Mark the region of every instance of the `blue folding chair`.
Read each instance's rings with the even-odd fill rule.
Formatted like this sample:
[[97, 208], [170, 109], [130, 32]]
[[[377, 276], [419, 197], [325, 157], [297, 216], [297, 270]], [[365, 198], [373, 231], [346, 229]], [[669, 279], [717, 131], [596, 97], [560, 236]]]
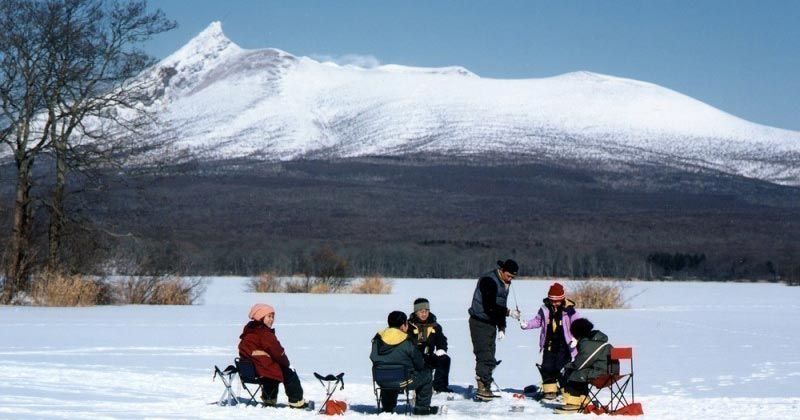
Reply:
[[372, 367], [373, 385], [378, 411], [382, 411], [382, 402], [381, 393], [388, 392], [392, 399], [404, 394], [406, 407], [405, 414], [409, 414], [412, 407], [412, 401], [410, 397], [410, 390], [408, 386], [411, 384], [412, 380], [407, 368], [401, 365], [385, 365], [375, 366]]
[[[254, 364], [251, 360], [244, 358], [236, 358], [235, 363], [242, 386], [250, 396], [250, 398], [247, 402], [248, 405], [259, 405], [257, 397], [258, 393], [261, 391], [262, 383], [259, 381]], [[256, 389], [252, 392], [247, 386], [246, 384], [257, 385]]]

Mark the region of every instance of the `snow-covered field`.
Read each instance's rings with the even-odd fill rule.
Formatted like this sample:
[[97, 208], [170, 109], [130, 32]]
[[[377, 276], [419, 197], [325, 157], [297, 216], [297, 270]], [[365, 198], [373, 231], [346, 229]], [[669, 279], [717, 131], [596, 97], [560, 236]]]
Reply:
[[[335, 395], [351, 404], [346, 417], [363, 417], [374, 412], [368, 355], [371, 337], [384, 326], [387, 313], [395, 309], [409, 311], [415, 297], [426, 296], [444, 327], [453, 360], [451, 382], [457, 390], [473, 383], [474, 361], [468, 334], [466, 309], [476, 280], [395, 279], [393, 293], [387, 296], [258, 294], [244, 292], [244, 278], [211, 278], [203, 304], [189, 307], [124, 306], [83, 308], [0, 307], [0, 418], [313, 418], [313, 413], [239, 406], [225, 407], [210, 405], [223, 391], [221, 380], [212, 381], [212, 366], [231, 364], [250, 304], [263, 301], [277, 307], [276, 331], [301, 378], [307, 397], [319, 403], [324, 391], [312, 374], [345, 372], [346, 388]], [[673, 283], [632, 283], [627, 293], [635, 297], [627, 310], [582, 310], [615, 344], [634, 346], [637, 396], [648, 418], [797, 418], [800, 407], [800, 289], [770, 284]], [[495, 373], [498, 384], [507, 391], [502, 399], [489, 403], [476, 403], [459, 397], [448, 403], [450, 418], [532, 418], [553, 416], [549, 410], [529, 400], [524, 413], [510, 413], [511, 392], [540, 381], [534, 363], [538, 361], [537, 331], [522, 331], [513, 323], [506, 340], [498, 344], [498, 359], [504, 360]], [[550, 284], [543, 281], [516, 281], [513, 287], [524, 315], [530, 318]], [[445, 402], [443, 395], [436, 395], [433, 404]], [[278, 402], [286, 402], [281, 390]]]

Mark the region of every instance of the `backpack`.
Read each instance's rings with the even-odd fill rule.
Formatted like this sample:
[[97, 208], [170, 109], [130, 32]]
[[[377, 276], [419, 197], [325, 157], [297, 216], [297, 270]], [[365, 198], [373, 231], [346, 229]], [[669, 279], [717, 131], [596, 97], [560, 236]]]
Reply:
[[347, 409], [347, 403], [343, 401], [331, 399], [324, 404], [323, 410], [324, 414], [329, 415], [343, 415]]

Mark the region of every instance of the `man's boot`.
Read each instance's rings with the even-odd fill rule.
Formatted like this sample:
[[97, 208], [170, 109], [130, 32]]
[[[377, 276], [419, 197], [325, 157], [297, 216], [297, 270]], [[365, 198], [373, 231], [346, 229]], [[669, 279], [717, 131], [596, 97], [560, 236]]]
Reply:
[[480, 401], [490, 401], [494, 398], [499, 397], [492, 392], [490, 387], [490, 383], [487, 383], [480, 378], [476, 376], [477, 388], [476, 399]]

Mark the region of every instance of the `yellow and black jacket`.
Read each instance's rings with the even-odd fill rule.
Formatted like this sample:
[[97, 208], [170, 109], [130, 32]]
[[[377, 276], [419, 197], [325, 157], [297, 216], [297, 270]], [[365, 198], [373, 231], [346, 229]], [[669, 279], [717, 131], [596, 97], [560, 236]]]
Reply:
[[404, 365], [411, 373], [422, 371], [425, 367], [425, 362], [420, 353], [415, 349], [413, 344], [406, 333], [399, 329], [390, 327], [385, 329], [374, 336], [372, 343], [370, 358], [374, 366], [391, 365]]
[[427, 357], [433, 354], [435, 350], [441, 349], [447, 351], [448, 346], [447, 342], [447, 338], [443, 333], [442, 327], [437, 321], [436, 315], [430, 313], [428, 319], [424, 322], [419, 319], [414, 312], [409, 317], [408, 323], [409, 323], [408, 335], [411, 340], [424, 356]]

